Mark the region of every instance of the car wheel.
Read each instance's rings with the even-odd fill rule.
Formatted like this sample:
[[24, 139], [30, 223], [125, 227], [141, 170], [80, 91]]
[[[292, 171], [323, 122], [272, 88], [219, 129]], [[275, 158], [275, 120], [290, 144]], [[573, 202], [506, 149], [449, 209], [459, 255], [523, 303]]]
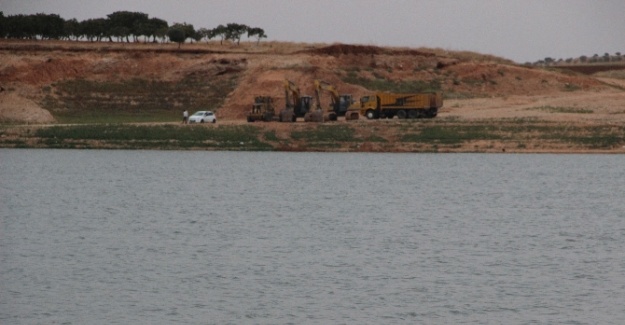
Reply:
[[212, 123], [216, 123], [218, 121], [215, 119], [213, 119]]
[[204, 123], [204, 122], [203, 118], [201, 121], [200, 119], [200, 123]]

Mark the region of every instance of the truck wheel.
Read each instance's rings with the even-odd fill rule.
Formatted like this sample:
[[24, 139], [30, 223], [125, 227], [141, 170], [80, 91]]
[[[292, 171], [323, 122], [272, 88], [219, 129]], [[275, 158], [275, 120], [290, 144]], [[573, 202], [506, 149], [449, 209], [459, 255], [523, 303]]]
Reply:
[[415, 110], [410, 110], [408, 113], [409, 118], [414, 119], [418, 118], [418, 114], [419, 115], [417, 111]]
[[367, 120], [368, 119], [374, 119], [375, 117], [375, 112], [372, 110], [368, 110], [366, 113]]
[[405, 119], [406, 117], [406, 111], [404, 110], [399, 110], [397, 113], [397, 117], [400, 119]]

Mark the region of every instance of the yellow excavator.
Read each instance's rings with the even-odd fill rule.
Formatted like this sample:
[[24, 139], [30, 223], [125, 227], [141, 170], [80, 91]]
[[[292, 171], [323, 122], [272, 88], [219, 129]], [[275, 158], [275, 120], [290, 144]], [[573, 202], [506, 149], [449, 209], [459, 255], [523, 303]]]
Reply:
[[351, 115], [353, 114], [346, 115], [354, 102], [351, 94], [339, 94], [338, 90], [331, 84], [325, 81], [319, 80], [315, 80], [315, 92], [317, 105], [317, 109], [323, 111], [321, 104], [321, 93], [325, 91], [329, 93], [331, 97], [331, 102], [330, 106], [323, 115], [324, 120], [336, 121], [339, 116], [346, 116], [346, 119], [358, 119], [358, 114], [356, 114], [354, 118]]
[[301, 95], [300, 90], [293, 82], [289, 80], [285, 80], [284, 83], [286, 106], [280, 113], [279, 121], [284, 122], [295, 122], [298, 117], [305, 117], [306, 113], [310, 111], [312, 100], [312, 96]]

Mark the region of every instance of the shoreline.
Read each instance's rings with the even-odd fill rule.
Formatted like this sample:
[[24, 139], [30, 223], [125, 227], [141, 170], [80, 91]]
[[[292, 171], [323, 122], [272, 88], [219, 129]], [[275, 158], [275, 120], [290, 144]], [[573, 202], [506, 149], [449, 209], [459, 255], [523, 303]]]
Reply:
[[436, 120], [398, 121], [343, 121], [328, 123], [281, 123], [277, 122], [243, 123], [239, 121], [221, 121], [215, 124], [182, 125], [178, 122], [156, 123], [41, 125], [0, 125], [0, 148], [97, 149], [149, 150], [242, 151], [305, 152], [360, 152], [383, 153], [469, 153], [530, 154], [625, 154], [625, 126], [582, 123], [575, 125], [544, 121], [538, 121], [521, 123], [509, 120], [491, 121], [458, 121], [447, 117]]

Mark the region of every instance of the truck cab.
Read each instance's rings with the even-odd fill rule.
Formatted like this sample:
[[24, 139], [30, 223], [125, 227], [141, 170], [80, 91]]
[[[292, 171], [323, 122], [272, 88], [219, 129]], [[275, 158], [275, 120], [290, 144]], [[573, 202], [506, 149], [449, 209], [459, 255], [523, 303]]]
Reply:
[[359, 111], [360, 115], [365, 116], [369, 119], [378, 118], [378, 111], [377, 113], [378, 106], [378, 101], [379, 103], [378, 97], [374, 94], [369, 95], [365, 95], [360, 98], [360, 109]]

